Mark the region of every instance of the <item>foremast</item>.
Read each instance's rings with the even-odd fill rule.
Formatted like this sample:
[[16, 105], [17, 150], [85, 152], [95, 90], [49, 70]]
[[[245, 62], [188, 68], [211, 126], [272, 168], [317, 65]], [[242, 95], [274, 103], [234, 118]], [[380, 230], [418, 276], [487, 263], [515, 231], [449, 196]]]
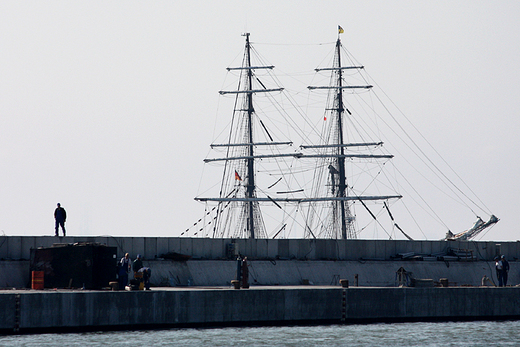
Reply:
[[[283, 146], [292, 145], [291, 141], [281, 142], [274, 142], [261, 120], [259, 121], [267, 134], [269, 141], [258, 141], [255, 137], [254, 125], [256, 116], [253, 99], [254, 94], [263, 93], [280, 92], [284, 88], [268, 88], [255, 76], [254, 71], [267, 69], [271, 70], [275, 66], [253, 66], [251, 60], [251, 45], [248, 33], [243, 34], [246, 40], [242, 67], [227, 68], [228, 71], [235, 70], [241, 71], [237, 90], [231, 91], [219, 91], [221, 95], [232, 94], [236, 95], [234, 115], [228, 142], [223, 144], [212, 144], [211, 148], [222, 147], [227, 148], [226, 157], [204, 159], [205, 162], [225, 161], [225, 165], [220, 194], [218, 198], [208, 198], [198, 197], [194, 200], [218, 202], [217, 213], [213, 226], [213, 237], [256, 238], [267, 238], [267, 234], [260, 209], [260, 202], [275, 204], [282, 199], [266, 196], [258, 197], [257, 190], [255, 162], [260, 159], [265, 159], [289, 157], [297, 157], [302, 153], [288, 153], [260, 154], [256, 152], [255, 148]], [[229, 181], [234, 177], [235, 186], [230, 188]], [[239, 210], [238, 217], [231, 216], [237, 208]], [[258, 82], [260, 87], [255, 89], [252, 82]]]
[[[247, 160], [247, 173], [246, 198], [248, 198], [246, 211], [248, 216], [247, 227], [248, 234], [251, 239], [255, 239], [255, 211], [259, 211], [258, 202], [251, 200], [256, 196], [255, 189], [256, 191], [254, 168], [254, 154], [253, 137], [252, 118], [254, 110], [253, 107], [253, 93], [246, 93], [247, 112], [247, 125], [246, 140], [249, 145], [247, 146], [249, 157]], [[251, 63], [249, 33], [247, 33], [246, 36], [246, 50], [245, 48], [246, 60], [248, 69], [246, 69], [247, 75], [247, 83], [246, 90], [251, 91], [252, 89], [252, 74]]]
[[[328, 174], [329, 198], [321, 198], [322, 201], [330, 201], [331, 213], [327, 221], [318, 221], [326, 231], [319, 233], [319, 237], [338, 239], [352, 239], [357, 238], [355, 226], [355, 216], [352, 210], [352, 204], [358, 201], [375, 217], [370, 211], [364, 201], [369, 200], [384, 200], [401, 198], [401, 195], [371, 196], [354, 195], [350, 194], [346, 172], [346, 158], [360, 158], [391, 159], [393, 155], [357, 154], [352, 154], [345, 151], [350, 147], [375, 147], [382, 146], [382, 142], [372, 142], [346, 143], [344, 136], [344, 121], [346, 116], [350, 115], [350, 111], [345, 107], [343, 99], [343, 91], [349, 89], [371, 89], [372, 85], [344, 85], [343, 71], [350, 69], [363, 69], [363, 66], [342, 66], [341, 55], [341, 42], [339, 35], [336, 43], [333, 67], [314, 69], [317, 71], [331, 71], [331, 82], [329, 86], [309, 86], [308, 90], [323, 89], [329, 90], [329, 99], [333, 101], [331, 107], [326, 109], [331, 114], [330, 127], [327, 133], [323, 135], [324, 145], [301, 145], [302, 149], [316, 149], [321, 152], [317, 154], [305, 154], [300, 157], [316, 157], [328, 160], [329, 164], [327, 168]], [[312, 226], [314, 208], [311, 208], [307, 221], [306, 232], [306, 237], [317, 237]]]

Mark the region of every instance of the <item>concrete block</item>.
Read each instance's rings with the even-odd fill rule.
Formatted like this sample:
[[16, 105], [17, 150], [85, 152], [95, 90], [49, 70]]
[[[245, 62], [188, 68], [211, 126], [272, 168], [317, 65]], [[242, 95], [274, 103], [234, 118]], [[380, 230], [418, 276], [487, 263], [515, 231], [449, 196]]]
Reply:
[[204, 253], [205, 253], [204, 244], [204, 240], [206, 239], [200, 238], [193, 238], [191, 239], [192, 253], [193, 257], [198, 258], [205, 258]]
[[429, 255], [432, 253], [431, 242], [427, 241], [416, 241], [420, 247], [420, 254]]
[[345, 240], [345, 242], [346, 260], [356, 260], [362, 258], [364, 254], [364, 250], [362, 247], [364, 244], [363, 240]]
[[130, 254], [130, 259], [135, 259], [135, 258], [137, 254], [142, 254], [140, 255], [146, 254], [146, 245], [149, 239], [147, 236], [147, 238], [137, 237], [133, 237], [129, 238], [131, 241], [131, 245], [126, 252]]
[[231, 243], [224, 239], [220, 239], [218, 243], [217, 241], [218, 246], [214, 247], [212, 247], [212, 258], [210, 259], [226, 259], [227, 255], [227, 243]]
[[311, 259], [315, 258], [316, 246], [315, 240], [308, 239], [310, 240], [300, 240], [299, 245], [298, 254], [296, 255], [297, 259], [302, 260]]
[[268, 247], [269, 239], [261, 239], [256, 241], [256, 250], [255, 259], [264, 259], [268, 258]]
[[6, 259], [8, 256], [8, 248], [9, 250], [8, 243], [9, 237], [7, 236], [0, 236], [0, 259]]
[[205, 259], [215, 259], [215, 255], [216, 256], [222, 252], [222, 244], [221, 240], [214, 240], [206, 238], [205, 238], [202, 244], [202, 251], [203, 251], [201, 256]]
[[289, 259], [290, 255], [289, 244], [289, 240], [287, 239], [281, 239], [279, 240], [278, 241], [278, 252], [277, 256], [281, 258], [284, 258]]
[[30, 269], [29, 260], [25, 260], [21, 261], [0, 261], [0, 288], [5, 288], [9, 289], [16, 288], [27, 288], [30, 284]]
[[9, 331], [13, 331], [15, 327], [15, 296], [14, 292], [13, 294], [6, 294], [0, 295], [0, 307], [3, 307], [0, 311], [0, 329], [8, 329]]
[[347, 251], [345, 246], [346, 244], [345, 240], [337, 240], [337, 256], [339, 260], [345, 260], [347, 257]]
[[105, 237], [107, 238], [102, 238], [106, 240], [106, 245], [110, 247], [117, 247], [117, 253], [120, 254], [123, 252], [122, 250], [120, 241], [117, 238], [113, 237]]
[[279, 253], [279, 247], [278, 249], [279, 240], [267, 240], [267, 258], [274, 259]]
[[296, 259], [301, 248], [301, 244], [303, 240], [297, 239], [288, 239], [289, 243], [288, 248], [289, 246], [289, 259]]
[[89, 242], [93, 242], [92, 238], [90, 237], [72, 236], [68, 236], [62, 239], [69, 243], [80, 243]]
[[431, 253], [432, 254], [437, 254], [441, 253], [445, 251], [446, 246], [444, 241], [427, 241], [430, 243]]
[[328, 254], [327, 253], [326, 240], [322, 239], [316, 239], [314, 245], [315, 243], [315, 259], [317, 259], [321, 260], [326, 259], [326, 258]]
[[183, 254], [188, 255], [195, 255], [193, 247], [193, 242], [194, 238], [180, 238], [179, 251], [177, 252]]
[[115, 237], [113, 239], [109, 239], [109, 246], [117, 247], [117, 253], [118, 259], [119, 259], [124, 256], [125, 252], [129, 252], [127, 250], [131, 247], [126, 245], [129, 243], [131, 243], [130, 242], [129, 238], [125, 238]]
[[240, 253], [244, 256], [255, 258], [256, 254], [256, 243], [258, 240], [245, 239], [241, 239], [240, 242], [241, 247], [240, 249]]
[[170, 252], [174, 252], [181, 253], [181, 240], [185, 239], [183, 238], [168, 238], [168, 251]]
[[407, 240], [396, 240], [395, 243], [396, 248], [395, 250], [395, 254], [392, 255], [394, 256], [398, 254], [412, 252], [419, 253], [420, 251], [414, 248], [414, 243]]
[[21, 252], [20, 259], [27, 260], [31, 259], [30, 258], [30, 249], [32, 248], [36, 248], [35, 245], [35, 239], [32, 237], [22, 237], [21, 240]]
[[479, 244], [476, 248], [477, 250], [477, 255], [479, 259], [484, 260], [492, 260], [494, 257], [493, 252], [494, 254], [493, 248], [489, 243], [489, 242]]
[[365, 253], [366, 251], [366, 256], [364, 256], [368, 259], [379, 259], [376, 247], [376, 240], [361, 240], [366, 244]]
[[285, 320], [310, 320], [333, 319], [341, 319], [342, 314], [341, 309], [342, 292], [338, 289], [323, 289], [319, 290], [315, 289], [310, 289], [306, 290], [299, 290], [295, 291], [289, 290], [285, 290], [285, 301], [283, 306], [285, 309]]
[[23, 237], [17, 236], [11, 236], [8, 240], [8, 245], [7, 258], [10, 259], [21, 259], [22, 257], [22, 247], [21, 249], [22, 244], [21, 239]]
[[166, 237], [157, 237], [156, 240], [156, 255], [159, 257], [161, 255], [169, 252], [169, 243], [170, 238]]
[[146, 238], [145, 239], [144, 246], [141, 250], [137, 247], [134, 251], [138, 254], [139, 253], [149, 259], [152, 259], [158, 256], [157, 246], [158, 238], [156, 237], [148, 237]]
[[389, 255], [387, 255], [386, 245], [394, 241], [390, 241], [388, 242], [381, 240], [375, 240], [373, 241], [374, 245], [374, 254], [373, 259], [383, 260], [389, 258]]

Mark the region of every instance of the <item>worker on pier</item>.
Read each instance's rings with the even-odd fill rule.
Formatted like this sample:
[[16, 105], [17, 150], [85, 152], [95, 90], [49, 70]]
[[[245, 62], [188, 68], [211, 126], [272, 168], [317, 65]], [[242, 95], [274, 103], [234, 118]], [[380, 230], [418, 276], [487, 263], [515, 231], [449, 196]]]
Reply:
[[505, 255], [503, 255], [501, 256], [502, 268], [502, 275], [503, 285], [504, 287], [507, 286], [508, 276], [509, 269], [510, 267], [508, 262], [505, 257]]
[[137, 273], [143, 266], [142, 259], [140, 254], [138, 254], [136, 258], [133, 262], [133, 269], [134, 273]]
[[497, 255], [495, 258], [496, 263], [495, 261], [496, 272], [498, 281], [498, 286], [501, 287], [503, 286], [503, 263], [501, 259]]
[[151, 269], [148, 267], [141, 267], [138, 272], [141, 273], [142, 273], [142, 277], [144, 284], [145, 290], [150, 290], [150, 285]]
[[120, 260], [118, 265], [119, 269], [118, 273], [119, 287], [120, 290], [124, 290], [125, 288], [128, 284], [128, 274], [131, 270], [131, 261], [129, 257], [129, 253], [126, 253], [124, 257]]
[[143, 268], [143, 264], [141, 259], [141, 255], [139, 253], [136, 258], [133, 262], [133, 264], [134, 280], [135, 280], [139, 282], [139, 287], [141, 291], [143, 287], [143, 273], [139, 271], [139, 270]]

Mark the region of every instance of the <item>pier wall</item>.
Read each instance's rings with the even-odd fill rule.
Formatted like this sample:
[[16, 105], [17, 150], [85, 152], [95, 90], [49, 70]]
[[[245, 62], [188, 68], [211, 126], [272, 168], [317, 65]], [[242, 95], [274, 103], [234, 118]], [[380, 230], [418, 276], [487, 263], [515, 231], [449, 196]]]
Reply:
[[510, 259], [520, 259], [520, 242], [468, 241], [419, 241], [397, 240], [350, 240], [302, 239], [257, 239], [253, 240], [245, 239], [219, 239], [197, 238], [163, 237], [113, 237], [109, 236], [93, 237], [78, 237], [70, 236], [57, 238], [53, 236], [1, 236], [0, 241], [0, 259], [10, 259], [17, 260], [30, 258], [30, 248], [49, 247], [56, 243], [96, 242], [117, 248], [120, 256], [127, 252], [134, 258], [136, 254], [140, 254], [146, 259], [153, 259], [169, 252], [174, 252], [190, 256], [196, 259], [218, 260], [229, 258], [229, 245], [233, 245], [235, 252], [250, 259], [287, 259], [310, 260], [388, 260], [400, 253], [411, 253], [433, 255], [445, 252], [449, 249], [460, 249], [469, 250], [479, 260], [491, 261], [497, 254], [504, 254]]
[[[249, 283], [254, 286], [272, 286], [279, 285], [283, 286], [298, 285], [305, 283], [312, 285], [339, 285], [339, 279], [347, 279], [351, 286], [370, 287], [395, 287], [399, 285], [397, 279], [396, 272], [402, 267], [408, 272], [410, 277], [421, 279], [431, 279], [439, 284], [441, 278], [448, 279], [449, 286], [480, 286], [485, 275], [491, 280], [488, 285], [498, 284], [494, 262], [449, 262], [395, 261], [368, 261], [364, 262], [354, 261], [249, 261]], [[152, 283], [161, 286], [229, 286], [231, 280], [235, 279], [237, 266], [235, 261], [193, 261], [181, 262], [159, 261], [144, 262], [152, 269]], [[516, 285], [520, 283], [520, 269], [517, 262], [510, 262], [508, 285]], [[411, 285], [411, 278], [407, 284]]]
[[[116, 247], [119, 258], [127, 251], [133, 260], [138, 253], [143, 254], [145, 266], [152, 268], [152, 284], [162, 286], [227, 286], [236, 275], [236, 261], [229, 260], [229, 245], [234, 243], [236, 251], [249, 259], [250, 283], [254, 285], [298, 285], [308, 281], [315, 285], [337, 285], [339, 278], [347, 279], [353, 284], [357, 276], [359, 286], [391, 287], [396, 285], [396, 271], [401, 267], [410, 272], [417, 278], [439, 280], [445, 278], [457, 285], [479, 286], [484, 275], [497, 284], [493, 258], [497, 254], [505, 254], [510, 262], [509, 284], [516, 285], [520, 283], [520, 270], [517, 265], [520, 257], [519, 242], [466, 242], [420, 241], [354, 240], [243, 240], [182, 238], [86, 237], [0, 237], [0, 288], [24, 288], [30, 286], [29, 258], [31, 248], [48, 247], [56, 243], [96, 242]], [[398, 253], [432, 254], [446, 252], [449, 247], [472, 250], [477, 261], [451, 260], [415, 261], [396, 258]], [[160, 255], [173, 252], [191, 256], [191, 260], [185, 261], [161, 260]]]
[[166, 327], [241, 325], [315, 324], [407, 321], [507, 319], [520, 319], [520, 288], [356, 288], [296, 287], [272, 288], [230, 289], [190, 289], [126, 292], [93, 291], [81, 292], [37, 291], [14, 293], [0, 293], [0, 332], [7, 333], [79, 330], [120, 329], [124, 328], [139, 329]]
[[[248, 261], [249, 277], [249, 283], [254, 286], [289, 286], [307, 283], [311, 285], [339, 285], [339, 279], [347, 279], [351, 286], [369, 287], [394, 287], [399, 285], [396, 273], [401, 267], [407, 271], [410, 277], [421, 279], [431, 279], [439, 284], [441, 278], [448, 279], [449, 286], [481, 286], [484, 275], [490, 279], [489, 285], [498, 284], [496, 275], [494, 262], [477, 261], [469, 262], [452, 261], [454, 262], [394, 261], [340, 261], [258, 260]], [[152, 275], [151, 280], [152, 286], [169, 287], [212, 286], [230, 286], [230, 281], [236, 278], [237, 262], [229, 260], [194, 260], [184, 261], [154, 260], [150, 261], [144, 260], [143, 265], [152, 268]], [[29, 288], [31, 279], [29, 261], [0, 261], [0, 288]], [[511, 261], [508, 285], [520, 285], [520, 268], [517, 261]], [[409, 278], [408, 285], [412, 284]]]

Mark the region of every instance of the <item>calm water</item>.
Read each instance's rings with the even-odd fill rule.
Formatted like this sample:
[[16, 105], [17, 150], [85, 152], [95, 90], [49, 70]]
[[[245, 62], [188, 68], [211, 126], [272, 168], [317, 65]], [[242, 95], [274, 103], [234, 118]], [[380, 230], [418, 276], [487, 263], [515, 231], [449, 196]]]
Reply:
[[479, 322], [417, 323], [355, 325], [344, 325], [300, 327], [219, 328], [215, 329], [177, 329], [154, 331], [135, 331], [68, 334], [44, 334], [0, 337], [0, 346], [145, 346], [361, 346], [365, 347], [372, 346], [520, 346], [520, 321], [507, 322]]

